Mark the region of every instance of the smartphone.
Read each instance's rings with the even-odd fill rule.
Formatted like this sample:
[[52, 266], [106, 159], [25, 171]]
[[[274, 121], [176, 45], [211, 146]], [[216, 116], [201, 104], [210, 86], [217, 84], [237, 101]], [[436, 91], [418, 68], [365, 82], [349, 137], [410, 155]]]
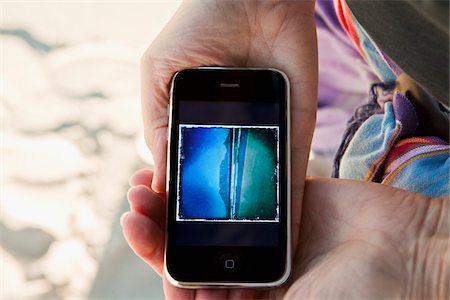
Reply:
[[178, 287], [193, 288], [217, 286], [232, 287], [268, 287], [281, 285], [290, 276], [291, 262], [290, 194], [290, 94], [288, 78], [282, 71], [272, 69], [202, 67], [182, 70], [173, 76], [169, 106], [167, 192], [167, 212], [165, 270], [170, 282]]

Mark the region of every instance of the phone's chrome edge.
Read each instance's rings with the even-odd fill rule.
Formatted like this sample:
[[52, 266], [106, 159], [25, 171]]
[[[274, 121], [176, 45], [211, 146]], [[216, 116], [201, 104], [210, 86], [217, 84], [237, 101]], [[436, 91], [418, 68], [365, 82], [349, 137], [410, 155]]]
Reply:
[[[166, 206], [168, 206], [169, 197], [170, 179], [170, 168], [171, 160], [170, 162], [171, 155], [170, 151], [171, 147], [172, 123], [173, 113], [172, 114], [173, 106], [173, 100], [174, 82], [179, 72], [176, 72], [173, 77], [171, 81], [171, 85], [169, 94], [168, 113], [167, 142], [167, 148], [166, 153], [167, 151], [166, 168]], [[164, 263], [163, 276], [165, 275], [168, 280], [172, 285], [179, 286], [176, 280], [172, 277], [167, 268], [166, 260], [167, 261], [166, 255], [168, 251], [166, 251], [168, 244], [168, 236], [167, 231], [165, 235], [165, 240]], [[168, 219], [169, 210], [166, 208], [166, 220]]]
[[[270, 70], [278, 73], [282, 75], [285, 81], [287, 93], [286, 92], [287, 120], [287, 139], [286, 143], [287, 173], [287, 239], [285, 272], [278, 280], [271, 282], [254, 283], [232, 282], [185, 282], [179, 281], [172, 277], [167, 268], [166, 259], [166, 250], [164, 253], [164, 273], [169, 283], [177, 287], [191, 289], [211, 287], [220, 288], [225, 288], [238, 287], [243, 288], [272, 287], [276, 287], [281, 285], [287, 281], [291, 274], [292, 262], [291, 251], [292, 249], [291, 240], [291, 156], [290, 131], [291, 133], [290, 90], [290, 82], [288, 76], [281, 70], [274, 68], [256, 68], [234, 67], [204, 67], [188, 68], [192, 69], [231, 70]], [[170, 177], [170, 144], [172, 129], [173, 90], [174, 88], [174, 82], [177, 76], [182, 70], [174, 74], [171, 82], [169, 102], [168, 136], [167, 151], [166, 182], [166, 202], [168, 201], [168, 197]], [[167, 249], [168, 240], [166, 233], [165, 244], [165, 249]], [[168, 211], [166, 208], [166, 221], [168, 216]]]

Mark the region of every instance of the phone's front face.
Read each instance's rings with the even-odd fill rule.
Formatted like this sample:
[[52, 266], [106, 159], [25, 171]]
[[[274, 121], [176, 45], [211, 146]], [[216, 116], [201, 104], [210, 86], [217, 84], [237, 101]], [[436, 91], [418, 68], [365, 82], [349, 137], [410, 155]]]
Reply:
[[288, 83], [280, 72], [271, 70], [201, 68], [181, 71], [173, 79], [170, 113], [168, 195], [166, 266], [169, 275], [180, 285], [274, 285], [286, 279], [290, 269], [289, 252], [289, 202], [288, 95]]

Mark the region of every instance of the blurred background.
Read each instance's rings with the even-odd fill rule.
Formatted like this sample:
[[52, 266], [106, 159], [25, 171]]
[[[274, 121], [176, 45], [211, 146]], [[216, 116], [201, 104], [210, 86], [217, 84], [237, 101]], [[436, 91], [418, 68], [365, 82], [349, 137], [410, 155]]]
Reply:
[[[141, 123], [139, 85], [139, 62], [141, 55], [174, 13], [179, 5], [179, 1], [160, 1], [141, 2], [0, 2], [0, 68], [1, 126], [0, 145], [1, 149], [0, 256], [0, 299], [162, 299], [163, 295], [160, 281], [157, 275], [130, 250], [123, 237], [118, 218], [129, 207], [126, 198], [129, 177], [137, 168], [152, 167], [152, 158], [144, 143]], [[310, 174], [329, 176], [331, 160], [312, 154], [309, 169]]]
[[152, 161], [143, 141], [140, 111], [139, 78], [139, 61], [142, 54], [177, 9], [179, 1], [160, 1], [142, 3], [116, 2], [0, 2], [0, 44], [1, 146], [1, 190], [0, 223], [1, 236], [0, 253], [0, 299], [159, 299], [163, 297], [161, 285], [157, 275], [130, 250], [124, 240], [118, 220], [122, 212], [128, 209], [126, 197], [129, 176], [138, 168], [151, 167]]

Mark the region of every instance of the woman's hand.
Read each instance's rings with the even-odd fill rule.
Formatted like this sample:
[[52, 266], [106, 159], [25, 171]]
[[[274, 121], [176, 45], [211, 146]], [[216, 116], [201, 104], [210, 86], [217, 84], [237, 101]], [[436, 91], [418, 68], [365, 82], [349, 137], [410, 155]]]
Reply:
[[[293, 271], [290, 280], [280, 288], [269, 290], [235, 289], [217, 289], [187, 290], [177, 288], [164, 281], [164, 287], [167, 299], [301, 299], [306, 297], [319, 299], [332, 298], [348, 299], [395, 298], [449, 299], [450, 232], [450, 215], [449, 198], [434, 199], [379, 184], [339, 179], [311, 178], [306, 183], [301, 224], [297, 224], [293, 231], [299, 232], [299, 243], [294, 255]], [[131, 209], [122, 219], [124, 234], [132, 249], [145, 261], [162, 275], [163, 266], [165, 213], [164, 196], [151, 190], [152, 171], [143, 170], [136, 173], [130, 180], [131, 188], [128, 195]]]
[[[172, 76], [177, 71], [188, 67], [207, 66], [274, 67], [285, 72], [289, 78], [291, 86], [291, 112], [292, 132], [291, 136], [292, 154], [292, 178], [297, 178], [292, 184], [293, 211], [292, 222], [296, 229], [300, 221], [301, 207], [307, 161], [314, 127], [317, 102], [317, 51], [314, 12], [314, 1], [187, 1], [182, 4], [173, 18], [145, 53], [142, 59], [141, 71], [142, 75], [142, 104], [145, 138], [154, 158], [155, 168], [151, 186], [155, 192], [162, 193], [165, 189], [167, 142], [167, 115], [166, 110], [169, 99], [169, 87]], [[298, 242], [294, 239], [294, 245]]]

